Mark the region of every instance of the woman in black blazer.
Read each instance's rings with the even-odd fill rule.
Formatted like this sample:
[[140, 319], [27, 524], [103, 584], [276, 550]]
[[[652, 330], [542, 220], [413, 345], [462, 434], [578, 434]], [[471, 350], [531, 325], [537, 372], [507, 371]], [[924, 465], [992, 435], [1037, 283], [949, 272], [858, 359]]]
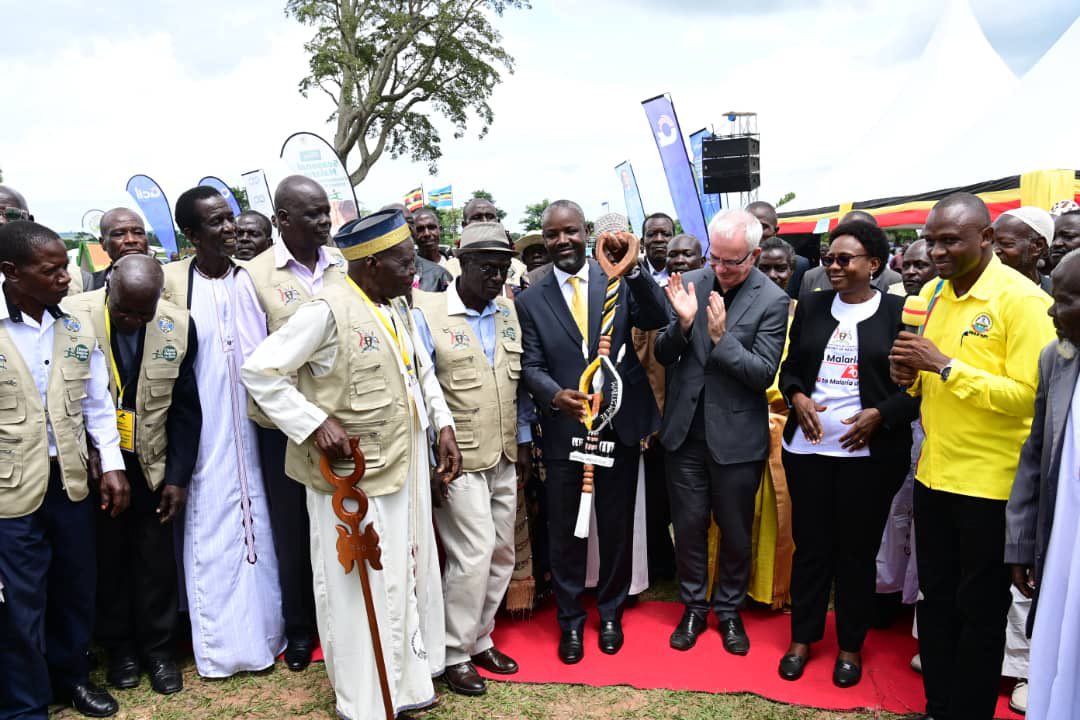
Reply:
[[801, 678], [812, 644], [823, 637], [831, 587], [836, 582], [835, 608], [839, 651], [832, 678], [839, 687], [850, 687], [861, 679], [861, 649], [873, 613], [876, 570], [875, 560], [892, 500], [908, 471], [911, 444], [910, 423], [917, 414], [918, 402], [890, 380], [888, 355], [901, 326], [904, 297], [884, 295], [871, 286], [871, 279], [886, 266], [889, 245], [883, 231], [875, 225], [857, 221], [839, 224], [830, 234], [830, 250], [822, 259], [834, 290], [814, 293], [798, 304], [791, 329], [788, 356], [781, 369], [779, 387], [792, 409], [785, 427], [783, 459], [791, 495], [795, 549], [792, 578], [792, 643], [780, 662], [779, 673], [786, 680]]

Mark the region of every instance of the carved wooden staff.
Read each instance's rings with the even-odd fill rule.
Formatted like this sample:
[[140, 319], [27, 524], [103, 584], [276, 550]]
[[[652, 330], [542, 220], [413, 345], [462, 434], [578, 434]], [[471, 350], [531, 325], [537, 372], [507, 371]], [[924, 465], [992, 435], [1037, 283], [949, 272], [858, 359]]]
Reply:
[[[598, 452], [600, 432], [612, 419], [617, 412], [621, 403], [621, 383], [615, 365], [610, 359], [611, 341], [621, 279], [637, 261], [639, 239], [630, 232], [620, 231], [614, 233], [604, 232], [597, 237], [594, 255], [608, 278], [605, 295], [597, 356], [585, 369], [579, 379], [579, 391], [589, 395], [589, 400], [584, 402], [585, 415], [582, 420], [587, 432], [583, 448], [585, 456]], [[582, 493], [574, 533], [579, 538], [587, 537], [593, 497], [595, 465], [587, 460], [584, 464]], [[602, 385], [598, 383], [596, 377], [602, 367], [605, 374], [610, 373], [615, 382], [614, 394], [603, 414], [599, 413], [602, 396]], [[626, 252], [620, 261], [613, 265], [605, 253], [605, 246], [613, 240], [626, 245]]]
[[[349, 440], [355, 467], [348, 477], [337, 476], [325, 455], [320, 459], [320, 468], [323, 476], [335, 489], [332, 500], [333, 510], [344, 525], [337, 525], [338, 538], [336, 546], [339, 561], [348, 575], [356, 564], [359, 574], [385, 712], [386, 720], [394, 720], [394, 712], [368, 572], [368, 565], [374, 570], [382, 570], [379, 536], [371, 522], [361, 533], [360, 525], [367, 515], [369, 504], [366, 494], [356, 485], [365, 473], [366, 465], [356, 437]], [[345, 505], [348, 499], [356, 504], [356, 510], [351, 510]]]

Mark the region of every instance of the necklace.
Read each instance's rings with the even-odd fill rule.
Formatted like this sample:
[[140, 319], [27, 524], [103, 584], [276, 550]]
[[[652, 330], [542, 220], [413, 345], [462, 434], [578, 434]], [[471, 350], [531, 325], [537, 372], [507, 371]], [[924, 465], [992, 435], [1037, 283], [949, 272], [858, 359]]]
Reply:
[[201, 276], [207, 279], [219, 279], [223, 278], [231, 272], [233, 268], [232, 263], [227, 264], [224, 271], [220, 275], [212, 276], [203, 271], [199, 266], [197, 260], [193, 262], [193, 266], [196, 272]]

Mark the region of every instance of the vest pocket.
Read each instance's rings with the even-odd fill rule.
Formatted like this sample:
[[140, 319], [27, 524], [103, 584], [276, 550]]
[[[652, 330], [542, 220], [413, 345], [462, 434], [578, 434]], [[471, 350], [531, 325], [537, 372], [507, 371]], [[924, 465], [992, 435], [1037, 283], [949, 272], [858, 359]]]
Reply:
[[166, 408], [170, 405], [173, 386], [171, 383], [153, 383], [147, 385], [144, 401], [144, 410], [156, 410]]
[[66, 389], [65, 396], [67, 414], [72, 417], [79, 416], [83, 414], [82, 402], [87, 396], [84, 382], [69, 384]]
[[26, 418], [26, 407], [24, 402], [20, 402], [21, 396], [16, 393], [5, 393], [0, 395], [0, 423], [7, 424], [12, 424], [24, 422]]
[[[387, 459], [382, 452], [384, 421], [366, 423], [348, 423], [343, 425], [346, 431], [350, 437], [357, 437], [359, 441], [359, 447], [364, 456], [365, 466], [370, 469], [383, 467]], [[331, 463], [338, 474], [345, 476], [352, 472], [353, 466], [352, 460], [347, 458], [342, 461]]]
[[0, 440], [0, 488], [13, 488], [18, 486], [21, 481], [22, 472], [18, 448], [8, 446]]
[[392, 401], [385, 375], [380, 371], [381, 363], [354, 368], [351, 378], [350, 407], [356, 411], [369, 411], [378, 409], [389, 405]]
[[472, 357], [453, 359], [450, 371], [450, 388], [453, 390], [466, 390], [475, 388], [481, 386], [482, 382], [481, 376]]
[[452, 413], [455, 426], [455, 437], [459, 449], [464, 450], [475, 449], [479, 447], [479, 440], [475, 425], [475, 420], [476, 410], [462, 412], [456, 412]]

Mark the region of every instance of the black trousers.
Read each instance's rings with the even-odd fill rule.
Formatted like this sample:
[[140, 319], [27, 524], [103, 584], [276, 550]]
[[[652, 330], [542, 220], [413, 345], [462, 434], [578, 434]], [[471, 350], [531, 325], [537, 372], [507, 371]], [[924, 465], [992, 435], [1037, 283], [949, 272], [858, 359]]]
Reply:
[[313, 637], [316, 632], [315, 611], [310, 553], [310, 528], [306, 505], [306, 493], [304, 485], [285, 475], [285, 455], [287, 439], [279, 430], [257, 427], [257, 436], [260, 459], [268, 500], [273, 540], [278, 563], [279, 582], [286, 635], [288, 639]]
[[[150, 490], [140, 470], [125, 452], [131, 491], [131, 506], [114, 519], [105, 513], [98, 513], [97, 522], [98, 559], [97, 574], [98, 579], [96, 637], [101, 646], [111, 655], [134, 655], [147, 660], [172, 658], [174, 651], [174, 638], [177, 616], [177, 582], [172, 525], [161, 525], [156, 510], [160, 502], [161, 490], [154, 492]], [[182, 514], [172, 522], [183, 522]]]
[[675, 577], [675, 561], [674, 548], [670, 532], [671, 516], [666, 475], [665, 450], [658, 440], [654, 440], [642, 454], [645, 472], [646, 527], [649, 575], [652, 580], [665, 580]]
[[848, 652], [859, 652], [874, 617], [876, 581], [876, 557], [893, 498], [903, 482], [909, 468], [905, 464], [880, 462], [869, 457], [849, 458], [796, 454], [783, 451], [782, 457], [792, 504], [793, 537], [795, 545], [791, 585], [792, 610], [791, 621], [792, 642], [810, 643], [821, 640], [824, 635], [830, 592], [835, 581], [835, 613], [839, 649]]
[[94, 505], [90, 498], [73, 503], [62, 488], [58, 466], [51, 462], [47, 493], [41, 507], [24, 517], [0, 519], [0, 578], [3, 582], [4, 603], [0, 603], [0, 719], [46, 720], [48, 707], [54, 692], [65, 693], [75, 685], [87, 682], [88, 673], [87, 653], [93, 628], [95, 583]]
[[752, 529], [756, 494], [762, 478], [763, 461], [721, 465], [713, 460], [705, 441], [691, 434], [681, 447], [667, 453], [667, 478], [675, 540], [675, 548], [680, 597], [688, 610], [702, 617], [707, 615], [710, 605], [708, 594], [708, 534], [710, 514], [720, 528], [719, 577], [711, 602], [712, 609], [721, 620], [735, 618], [747, 595], [751, 567]]
[[1004, 652], [1007, 613], [1011, 602], [1009, 568], [1003, 563], [1006, 501], [991, 500], [932, 490], [916, 480], [914, 490], [914, 514], [917, 564], [922, 598], [916, 608], [927, 712], [937, 720], [991, 719], [995, 710]]
[[[633, 522], [639, 446], [623, 445], [612, 435], [603, 439], [616, 442], [614, 467], [595, 469], [593, 505], [596, 514], [599, 549], [599, 575], [597, 589], [597, 603], [601, 621], [619, 620], [631, 584]], [[579, 600], [586, 586], [587, 539], [574, 537], [574, 531], [581, 495], [583, 465], [569, 460], [545, 460], [550, 559], [560, 627], [565, 631], [582, 629], [587, 616]]]

